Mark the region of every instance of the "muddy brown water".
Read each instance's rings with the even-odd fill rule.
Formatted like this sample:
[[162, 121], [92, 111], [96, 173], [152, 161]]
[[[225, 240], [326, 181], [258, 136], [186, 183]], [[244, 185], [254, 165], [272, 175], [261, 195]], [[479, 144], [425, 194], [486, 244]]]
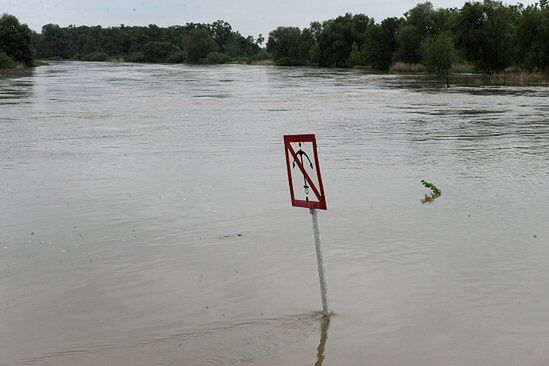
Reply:
[[[487, 87], [472, 76], [460, 76], [448, 91], [426, 76], [367, 75], [357, 71], [237, 66], [185, 66], [63, 62], [29, 71], [0, 73], [0, 365], [536, 365], [549, 364], [549, 91], [547, 87]], [[290, 208], [282, 134], [316, 132], [329, 210], [320, 214], [329, 293], [335, 315], [323, 324], [310, 215], [306, 209]], [[421, 178], [436, 183], [443, 192], [439, 198], [426, 200]]]

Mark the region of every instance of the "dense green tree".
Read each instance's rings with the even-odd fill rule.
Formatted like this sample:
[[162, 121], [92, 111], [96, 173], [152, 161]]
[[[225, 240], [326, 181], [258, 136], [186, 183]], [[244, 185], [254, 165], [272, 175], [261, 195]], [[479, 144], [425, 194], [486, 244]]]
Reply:
[[431, 2], [425, 2], [417, 5], [409, 11], [405, 13], [407, 24], [412, 25], [417, 33], [420, 39], [433, 35], [434, 31], [434, 22], [433, 15], [435, 11]]
[[14, 61], [19, 62], [26, 66], [32, 66], [34, 58], [34, 51], [32, 45], [32, 32], [26, 24], [21, 24], [15, 16], [7, 14], [3, 14], [0, 18], [0, 51]]
[[515, 49], [514, 36], [515, 29], [514, 24], [519, 11], [516, 7], [506, 6], [498, 1], [486, 0], [482, 3], [466, 3], [461, 10], [457, 26], [457, 42], [465, 57], [489, 74], [503, 70], [512, 64]]
[[459, 12], [454, 8], [447, 9], [443, 8], [435, 9], [431, 2], [425, 2], [417, 5], [406, 13], [405, 14], [407, 24], [414, 26], [422, 40], [428, 37], [437, 35], [451, 31], [456, 24]]
[[421, 36], [416, 27], [412, 25], [405, 25], [398, 30], [397, 37], [397, 48], [395, 52], [395, 60], [404, 62], [409, 63], [418, 63], [420, 60], [420, 48], [422, 40]]
[[423, 63], [427, 70], [433, 73], [444, 81], [447, 87], [450, 87], [449, 80], [449, 75], [452, 65], [456, 58], [456, 52], [451, 39], [446, 35], [440, 34], [442, 35], [428, 37], [423, 42], [421, 48], [421, 52]]
[[371, 25], [366, 34], [362, 52], [363, 56], [362, 59], [364, 63], [371, 66], [375, 69], [384, 71], [388, 70], [392, 63], [395, 52], [397, 48], [397, 32], [403, 21], [402, 19], [394, 18], [387, 18], [379, 24]]
[[307, 64], [318, 64], [318, 54], [316, 60], [314, 54], [315, 50], [315, 46], [317, 45], [313, 31], [309, 28], [304, 28], [301, 33], [299, 47], [299, 52]]
[[420, 48], [423, 41], [428, 37], [436, 36], [445, 33], [451, 33], [457, 22], [458, 14], [457, 9], [435, 9], [430, 1], [419, 4], [404, 14], [406, 18], [398, 32], [397, 39], [397, 48], [395, 54], [395, 60], [411, 63], [419, 63], [421, 60], [421, 55]]
[[361, 48], [365, 38], [367, 29], [375, 22], [364, 14], [358, 14], [354, 15], [347, 13], [346, 15], [324, 22], [322, 30], [318, 36], [319, 56], [319, 66], [344, 67], [348, 65], [353, 43], [356, 43], [359, 48]]
[[[53, 57], [69, 58], [69, 46], [68, 33], [64, 31], [59, 25], [51, 24], [47, 24], [42, 27], [41, 40], [41, 45], [39, 48], [40, 56], [48, 58]], [[89, 51], [91, 52], [95, 51], [95, 47], [94, 49]]]
[[454, 8], [447, 9], [443, 8], [440, 8], [435, 10], [430, 14], [431, 24], [429, 35], [433, 36], [443, 34], [448, 34], [452, 33], [456, 26], [459, 18], [459, 13], [458, 9]]
[[347, 64], [348, 67], [352, 67], [363, 64], [363, 58], [361, 53], [356, 42], [354, 42], [351, 48], [351, 52], [348, 59]]
[[181, 52], [179, 48], [170, 42], [165, 41], [161, 42], [157, 41], [152, 41], [144, 45], [141, 50], [145, 62], [154, 63], [163, 62], [167, 62], [169, 57], [174, 54]]
[[207, 26], [211, 36], [218, 46], [220, 52], [226, 52], [230, 41], [232, 40], [233, 36], [232, 26], [227, 22], [222, 20], [218, 20]]
[[297, 27], [279, 27], [268, 34], [269, 36], [267, 44], [267, 51], [272, 55], [274, 60], [279, 64], [296, 66], [297, 65], [304, 65], [307, 61], [307, 56], [304, 52], [304, 48], [301, 43], [302, 39], [302, 31]]
[[547, 0], [543, 0], [538, 4], [528, 6], [521, 14], [518, 20], [517, 29], [517, 47], [518, 45], [517, 63], [523, 68], [529, 70], [542, 70], [549, 71], [549, 4]]
[[251, 36], [245, 37], [238, 32], [233, 32], [226, 46], [225, 53], [233, 57], [244, 56], [248, 57], [258, 53], [262, 49]]
[[207, 30], [203, 28], [196, 28], [189, 31], [187, 35], [184, 38], [183, 43], [183, 47], [186, 57], [186, 61], [193, 63], [198, 63], [202, 59], [206, 57], [210, 52], [216, 52], [218, 48], [216, 42], [212, 38]]

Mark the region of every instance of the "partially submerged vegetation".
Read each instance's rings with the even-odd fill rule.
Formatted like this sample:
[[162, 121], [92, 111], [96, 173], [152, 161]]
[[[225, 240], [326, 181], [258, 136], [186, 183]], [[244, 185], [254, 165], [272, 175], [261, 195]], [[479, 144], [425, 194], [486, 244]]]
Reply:
[[389, 71], [395, 73], [419, 73], [426, 72], [426, 68], [421, 64], [411, 63], [406, 63], [398, 61], [397, 61], [390, 67]]
[[422, 43], [421, 50], [422, 59], [424, 64], [428, 70], [439, 78], [443, 80], [448, 88], [450, 87], [449, 74], [453, 64], [457, 58], [455, 49], [451, 40], [447, 35], [441, 34], [441, 35], [429, 37]]
[[436, 185], [432, 183], [422, 179], [421, 182], [422, 185], [431, 190], [431, 194], [426, 194], [424, 198], [422, 200], [421, 198], [421, 203], [425, 204], [429, 204], [433, 202], [436, 199], [441, 196], [442, 192]]
[[428, 188], [432, 191], [432, 193], [440, 195], [442, 192], [436, 185], [432, 183], [422, 179], [421, 181], [422, 185]]
[[[434, 8], [430, 2], [420, 3], [400, 17], [391, 17], [378, 22], [364, 14], [347, 14], [321, 22], [315, 21], [305, 28], [282, 26], [270, 32], [266, 44], [263, 36], [243, 36], [225, 21], [219, 20], [209, 24], [191, 23], [167, 27], [150, 26], [121, 26], [104, 28], [100, 26], [75, 26], [61, 27], [55, 24], [48, 24], [42, 27], [41, 33], [32, 32], [25, 24], [21, 25], [14, 16], [4, 14], [0, 26], [0, 67], [31, 66], [35, 55], [40, 58], [52, 60], [115, 61], [158, 63], [220, 64], [225, 63], [269, 64], [287, 66], [356, 67], [373, 72], [429, 72], [437, 76], [449, 87], [451, 72], [482, 72], [492, 76], [489, 82], [519, 85], [546, 79], [549, 68], [549, 0], [541, 0], [533, 5], [507, 5], [500, 1], [485, 0], [481, 2], [466, 2], [462, 8]], [[504, 72], [511, 67], [521, 72], [514, 74]]]
[[505, 71], [490, 75], [488, 81], [492, 85], [516, 86], [535, 85], [549, 85], [549, 74], [541, 72], [517, 71]]

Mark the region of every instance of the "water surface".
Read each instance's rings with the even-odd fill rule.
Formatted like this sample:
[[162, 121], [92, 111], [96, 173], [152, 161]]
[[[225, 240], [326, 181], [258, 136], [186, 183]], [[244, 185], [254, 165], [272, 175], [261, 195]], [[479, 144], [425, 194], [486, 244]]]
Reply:
[[[427, 76], [366, 75], [357, 71], [238, 66], [200, 66], [62, 62], [28, 71], [0, 73], [0, 365], [365, 365], [539, 365], [548, 363], [549, 293], [549, 90], [545, 87], [487, 87], [473, 77], [459, 77], [449, 91]], [[306, 209], [290, 208], [282, 140], [282, 134], [316, 132], [329, 210], [320, 215], [330, 297], [335, 314], [328, 324], [320, 319], [320, 299], [310, 215]], [[427, 192], [418, 181], [431, 180], [443, 190], [442, 196], [424, 204]]]

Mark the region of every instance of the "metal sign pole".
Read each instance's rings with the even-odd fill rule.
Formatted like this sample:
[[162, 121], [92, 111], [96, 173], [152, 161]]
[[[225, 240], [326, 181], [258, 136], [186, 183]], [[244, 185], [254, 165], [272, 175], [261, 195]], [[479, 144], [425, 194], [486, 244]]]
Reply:
[[[287, 172], [292, 206], [299, 207], [309, 208], [313, 223], [313, 227], [319, 275], [321, 295], [324, 315], [329, 316], [330, 310], [327, 292], [327, 286], [325, 278], [325, 269], [320, 237], [318, 218], [318, 210], [327, 210], [326, 199], [324, 191], [320, 169], [316, 141], [316, 136], [313, 134], [302, 134], [300, 135], [284, 135], [284, 140]], [[300, 184], [301, 174], [303, 177], [303, 185], [304, 191], [300, 190], [294, 191], [294, 179], [300, 179], [296, 181], [296, 189]], [[308, 164], [304, 164], [304, 156], [307, 160]], [[295, 174], [292, 172], [296, 170]]]
[[327, 291], [327, 286], [325, 278], [325, 268], [321, 243], [318, 220], [318, 210], [311, 208], [310, 213], [312, 217], [315, 243], [319, 275], [321, 295], [322, 301], [323, 311], [325, 315], [330, 315], [328, 298]]

